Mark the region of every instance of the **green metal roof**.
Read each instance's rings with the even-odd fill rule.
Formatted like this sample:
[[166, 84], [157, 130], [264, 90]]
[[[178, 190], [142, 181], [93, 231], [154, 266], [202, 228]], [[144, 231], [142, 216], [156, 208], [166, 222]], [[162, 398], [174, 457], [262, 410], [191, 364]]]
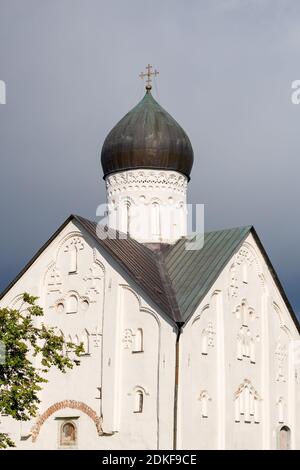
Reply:
[[[141, 287], [156, 304], [160, 306], [172, 321], [183, 323], [187, 321], [206, 294], [232, 256], [237, 250], [251, 230], [251, 226], [211, 232], [204, 234], [204, 241], [195, 234], [191, 237], [185, 237], [181, 239], [174, 245], [156, 245], [153, 249], [130, 238], [124, 240], [120, 239], [114, 240], [107, 238], [101, 241], [97, 236], [95, 223], [76, 215], [77, 220], [97, 239], [99, 243]], [[194, 250], [186, 249], [192, 241]]]
[[169, 249], [166, 252], [164, 256], [165, 267], [169, 275], [181, 315], [183, 323], [190, 317], [215, 281], [225, 266], [244, 240], [251, 230], [251, 226], [205, 233], [203, 247], [199, 249], [187, 250], [186, 245], [187, 241], [193, 241], [195, 245], [201, 246], [203, 241], [203, 236], [197, 241], [196, 236], [182, 239]]

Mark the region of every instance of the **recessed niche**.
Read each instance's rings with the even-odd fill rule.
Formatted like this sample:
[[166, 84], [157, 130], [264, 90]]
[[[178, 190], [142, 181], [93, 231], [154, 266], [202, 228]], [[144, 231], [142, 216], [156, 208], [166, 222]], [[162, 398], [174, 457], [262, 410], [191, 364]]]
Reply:
[[64, 304], [62, 302], [58, 302], [56, 306], [56, 310], [59, 314], [60, 313], [64, 311]]

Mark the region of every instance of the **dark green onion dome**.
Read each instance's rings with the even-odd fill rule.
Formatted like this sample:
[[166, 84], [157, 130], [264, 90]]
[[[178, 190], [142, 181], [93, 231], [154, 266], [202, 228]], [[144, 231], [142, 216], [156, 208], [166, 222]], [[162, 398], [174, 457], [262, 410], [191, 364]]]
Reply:
[[193, 163], [193, 150], [188, 136], [178, 123], [156, 102], [148, 90], [143, 99], [129, 112], [122, 118], [110, 132], [106, 138], [102, 147], [101, 160], [104, 175], [104, 179], [109, 174], [121, 171], [135, 169], [148, 169], [173, 170], [181, 173], [189, 178]]

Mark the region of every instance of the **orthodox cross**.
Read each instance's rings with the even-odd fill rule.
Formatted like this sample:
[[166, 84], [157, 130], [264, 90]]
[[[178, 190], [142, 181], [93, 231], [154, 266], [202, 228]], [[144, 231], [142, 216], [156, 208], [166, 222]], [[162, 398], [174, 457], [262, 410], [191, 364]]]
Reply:
[[152, 70], [153, 66], [149, 64], [146, 67], [147, 72], [141, 72], [139, 76], [140, 76], [141, 79], [144, 79], [146, 76], [146, 90], [149, 91], [152, 89], [152, 78], [150, 77], [154, 76], [154, 77], [158, 75], [159, 73], [155, 68], [153, 72]]

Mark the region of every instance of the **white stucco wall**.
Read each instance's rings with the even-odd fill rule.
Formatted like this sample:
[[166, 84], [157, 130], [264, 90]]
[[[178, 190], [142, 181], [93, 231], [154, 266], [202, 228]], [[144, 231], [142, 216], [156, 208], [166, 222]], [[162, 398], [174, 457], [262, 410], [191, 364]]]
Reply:
[[[81, 357], [81, 365], [64, 374], [52, 369], [48, 377], [50, 382], [42, 390], [39, 416], [27, 423], [17, 423], [6, 417], [1, 417], [1, 431], [8, 431], [20, 449], [54, 449], [59, 447], [60, 427], [67, 419], [76, 425], [78, 449], [172, 449], [173, 435], [176, 331], [165, 316], [120, 268], [77, 223], [70, 222], [40, 256], [1, 301], [0, 306], [18, 306], [23, 291], [38, 296], [45, 313], [43, 320], [46, 324], [56, 326], [68, 340], [89, 342], [87, 354]], [[241, 248], [226, 266], [188, 322], [183, 328], [179, 341], [179, 376], [177, 434], [177, 449], [274, 449], [278, 447], [278, 431], [284, 425], [291, 429], [291, 448], [300, 448], [300, 410], [299, 406], [300, 368], [293, 350], [293, 342], [299, 340], [299, 334], [253, 237], [249, 235]], [[141, 392], [143, 396], [143, 413], [136, 413], [137, 396]], [[141, 351], [137, 346], [138, 329], [143, 331]]]
[[[64, 335], [67, 340], [88, 342], [88, 354], [81, 356], [81, 365], [64, 374], [52, 369], [48, 376], [49, 381], [41, 392], [40, 416], [47, 412], [48, 408], [63, 402], [67, 405], [70, 399], [77, 403], [77, 408], [59, 405], [57, 410], [47, 418], [39, 428], [35, 443], [29, 434], [38, 422], [38, 418], [26, 423], [17, 423], [5, 417], [1, 417], [2, 429], [8, 429], [19, 448], [33, 449], [57, 448], [59, 444], [59, 427], [67, 417], [78, 427], [78, 448], [83, 449], [93, 448], [98, 449], [138, 448], [151, 449], [172, 447], [173, 419], [173, 403], [172, 394], [174, 387], [174, 345], [176, 334], [164, 316], [140, 290], [120, 269], [109, 256], [99, 251], [99, 245], [86, 233], [82, 233], [77, 223], [70, 222], [47, 248], [1, 301], [1, 305], [16, 306], [20, 305], [20, 295], [24, 292], [39, 296], [39, 303], [44, 309], [43, 321], [49, 325], [56, 326]], [[135, 336], [138, 329], [143, 329], [143, 346], [141, 352], [133, 352]], [[88, 406], [101, 420], [103, 434], [99, 436], [95, 423], [85, 411]], [[143, 413], [134, 413], [136, 392], [143, 392]]]
[[292, 352], [293, 341], [299, 341], [299, 334], [252, 235], [249, 235], [240, 250], [227, 265], [183, 329], [180, 339], [179, 407], [178, 412], [179, 427], [178, 434], [178, 448], [187, 449], [276, 449], [278, 444], [278, 431], [284, 424], [291, 429], [291, 448], [300, 448], [299, 423], [299, 409], [296, 405], [296, 398], [299, 394], [299, 367]]
[[125, 233], [129, 233], [131, 237], [143, 243], [159, 242], [164, 243], [173, 243], [181, 237], [187, 235], [187, 209], [186, 204], [188, 180], [186, 176], [175, 171], [161, 170], [135, 169], [137, 170], [123, 171], [107, 176], [105, 180], [108, 206], [108, 223], [110, 227]]

